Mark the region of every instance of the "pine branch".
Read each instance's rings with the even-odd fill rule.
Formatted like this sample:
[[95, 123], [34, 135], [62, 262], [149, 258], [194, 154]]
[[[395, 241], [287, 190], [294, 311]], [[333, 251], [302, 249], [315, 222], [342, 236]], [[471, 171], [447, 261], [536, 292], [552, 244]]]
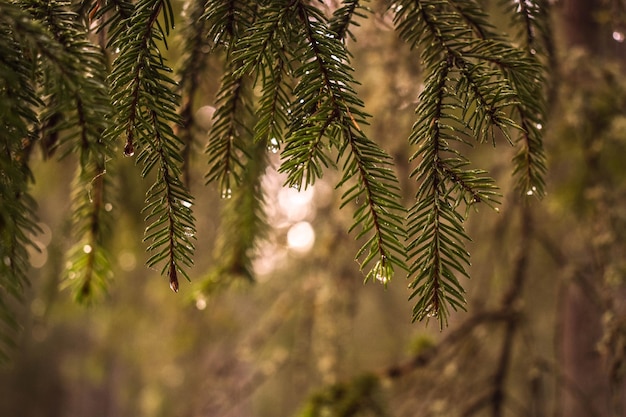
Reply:
[[206, 69], [208, 57], [205, 49], [210, 45], [204, 34], [208, 31], [207, 21], [201, 18], [204, 13], [206, 0], [195, 0], [186, 3], [183, 13], [185, 17], [185, 25], [182, 32], [184, 55], [179, 71], [180, 81], [179, 89], [183, 102], [179, 112], [182, 122], [177, 126], [176, 133], [184, 144], [182, 152], [184, 184], [189, 187], [191, 179], [190, 168], [190, 161], [193, 148], [193, 133], [195, 125], [194, 113], [196, 100], [196, 92], [201, 84], [202, 71]]
[[359, 0], [345, 0], [342, 6], [335, 11], [329, 23], [329, 30], [334, 33], [337, 39], [344, 40], [349, 37], [353, 41], [357, 40], [350, 30], [350, 25], [359, 26], [358, 22], [354, 21], [355, 17], [365, 18], [367, 16], [360, 10], [368, 10], [363, 6], [361, 5]]
[[241, 280], [248, 282], [254, 282], [254, 275], [252, 264], [258, 241], [264, 237], [267, 229], [267, 224], [264, 206], [264, 198], [261, 182], [267, 166], [267, 154], [264, 142], [258, 141], [248, 145], [251, 155], [243, 168], [242, 177], [238, 187], [233, 190], [230, 198], [223, 200], [224, 204], [222, 208], [222, 219], [214, 252], [215, 266], [200, 283], [200, 290], [207, 293]]
[[[360, 266], [364, 268], [377, 258], [374, 266], [366, 275], [366, 279], [375, 278], [386, 284], [392, 278], [395, 266], [405, 268], [400, 240], [404, 234], [402, 221], [398, 213], [405, 212], [400, 203], [397, 182], [392, 170], [391, 158], [373, 142], [367, 139], [360, 126], [367, 124], [367, 116], [362, 109], [363, 105], [352, 86], [355, 82], [350, 73], [348, 53], [343, 44], [328, 28], [328, 23], [320, 11], [302, 2], [296, 2], [293, 16], [302, 28], [302, 40], [294, 52], [294, 59], [303, 64], [294, 71], [294, 76], [299, 79], [294, 91], [294, 99], [290, 125], [285, 147], [281, 155], [284, 159], [279, 171], [288, 173], [287, 185], [298, 188], [312, 185], [323, 173], [322, 169], [333, 164], [328, 153], [328, 147], [338, 147], [340, 158], [344, 156], [343, 177], [338, 186], [344, 185], [356, 174], [356, 183], [344, 193], [342, 207], [353, 201], [359, 206], [355, 212], [353, 225], [350, 230], [361, 228], [356, 238], [367, 237], [366, 242], [358, 252], [357, 257], [364, 256]], [[329, 139], [328, 145], [324, 144], [324, 139]]]
[[[103, 246], [109, 214], [106, 203], [110, 187], [105, 187], [107, 181], [105, 163], [106, 159], [111, 157], [111, 144], [104, 141], [102, 135], [107, 126], [111, 109], [106, 83], [105, 62], [103, 53], [86, 39], [87, 30], [82, 24], [79, 15], [69, 11], [70, 2], [61, 1], [29, 2], [29, 10], [33, 17], [45, 26], [71, 59], [62, 65], [42, 61], [43, 83], [43, 94], [53, 98], [41, 116], [44, 122], [43, 141], [46, 153], [51, 154], [57, 147], [62, 149], [62, 156], [73, 153], [78, 155], [80, 167], [74, 187], [74, 231], [77, 243], [68, 253], [69, 267], [66, 272], [64, 285], [74, 287], [74, 297], [81, 302], [89, 302], [93, 294], [106, 288], [107, 277], [111, 274], [107, 251]], [[52, 134], [54, 139], [45, 139]]]
[[[192, 255], [194, 250], [195, 222], [191, 210], [192, 198], [180, 180], [181, 173], [179, 165], [183, 162], [179, 152], [181, 141], [174, 134], [172, 126], [181, 122], [176, 110], [180, 98], [171, 91], [177, 84], [166, 74], [172, 71], [166, 65], [156, 42], [164, 42], [173, 25], [174, 17], [170, 2], [163, 0], [140, 0], [130, 17], [120, 22], [119, 27], [114, 28], [112, 46], [119, 49], [120, 53], [113, 65], [114, 69], [110, 76], [113, 94], [113, 102], [118, 112], [116, 123], [107, 133], [112, 139], [126, 134], [125, 155], [134, 156], [135, 148], [139, 148], [138, 162], [143, 165], [142, 176], [146, 177], [156, 168], [156, 181], [147, 193], [145, 210], [148, 214], [145, 220], [153, 222], [147, 227], [144, 240], [149, 242], [148, 251], [152, 253], [146, 264], [151, 267], [162, 263], [161, 273], [168, 276], [172, 290], [177, 292], [179, 272], [188, 279], [187, 271], [183, 268], [192, 266]], [[163, 24], [158, 20], [162, 16]]]
[[246, 162], [250, 157], [247, 150], [247, 144], [253, 135], [248, 126], [252, 117], [252, 108], [250, 102], [250, 91], [244, 76], [235, 76], [232, 70], [227, 70], [222, 79], [222, 84], [218, 93], [213, 125], [209, 135], [209, 142], [205, 152], [209, 160], [209, 169], [205, 177], [207, 183], [217, 182], [222, 198], [231, 198], [234, 185], [240, 184]]
[[15, 318], [12, 302], [22, 300], [24, 288], [29, 284], [27, 274], [29, 267], [28, 248], [37, 248], [32, 239], [38, 232], [35, 211], [35, 202], [27, 192], [32, 176], [27, 164], [28, 157], [26, 148], [30, 148], [35, 138], [29, 129], [38, 122], [35, 108], [42, 104], [35, 92], [35, 86], [31, 76], [34, 72], [36, 51], [33, 45], [39, 43], [55, 43], [43, 29], [31, 21], [29, 14], [21, 10], [15, 5], [2, 2], [0, 6], [0, 91], [0, 140], [0, 354], [0, 363], [9, 359], [7, 350], [14, 347], [13, 337], [19, 326]]
[[346, 154], [346, 160], [343, 169], [344, 175], [337, 188], [356, 178], [356, 184], [350, 187], [342, 196], [342, 208], [353, 202], [358, 207], [353, 216], [354, 222], [350, 230], [360, 229], [357, 238], [370, 236], [356, 254], [356, 258], [364, 257], [361, 261], [361, 270], [377, 258], [374, 265], [366, 275], [365, 281], [376, 280], [386, 285], [394, 276], [394, 265], [406, 270], [403, 253], [405, 249], [399, 239], [406, 237], [403, 222], [404, 208], [399, 201], [399, 187], [391, 166], [393, 161], [387, 154], [361, 132], [349, 127], [344, 131], [345, 145], [340, 154]]
[[541, 70], [537, 56], [545, 56], [548, 62], [553, 61], [553, 48], [551, 40], [549, 16], [547, 12], [549, 6], [547, 2], [533, 0], [521, 2], [512, 6], [508, 5], [512, 14], [514, 23], [521, 28], [518, 36], [524, 40], [524, 48], [529, 57], [535, 60], [537, 69], [535, 77], [530, 83], [520, 80], [514, 83], [522, 104], [515, 107], [523, 130], [518, 141], [520, 149], [513, 160], [515, 167], [514, 174], [517, 178], [517, 188], [520, 193], [528, 195], [534, 195], [541, 199], [545, 194], [545, 185], [544, 178], [546, 171], [546, 158], [541, 138], [542, 134], [541, 130], [545, 128], [547, 90], [549, 90], [548, 82]]
[[[43, 93], [48, 95], [50, 108], [42, 114], [44, 138], [48, 138], [46, 151], [51, 152], [55, 146], [64, 146], [64, 153], [79, 151], [81, 167], [88, 172], [93, 161], [103, 163], [106, 147], [100, 139], [110, 109], [104, 78], [102, 54], [85, 39], [86, 31], [77, 15], [69, 10], [70, 3], [62, 1], [33, 1], [20, 4], [22, 10], [3, 2], [0, 24], [3, 35], [3, 62], [7, 71], [3, 71], [2, 88], [6, 110], [1, 112], [8, 117], [1, 123], [10, 134], [3, 139], [4, 147], [2, 201], [3, 215], [10, 214], [2, 220], [3, 250], [8, 251], [1, 256], [3, 269], [1, 276], [8, 279], [2, 282], [2, 306], [7, 307], [6, 294], [19, 299], [25, 283], [28, 264], [27, 246], [36, 247], [31, 240], [38, 230], [35, 221], [35, 205], [27, 190], [31, 175], [27, 165], [38, 124], [34, 109], [42, 103], [36, 96], [34, 82], [40, 80]], [[88, 234], [96, 231], [96, 226], [81, 229]], [[2, 316], [10, 318], [10, 313], [3, 309]], [[102, 261], [103, 268], [108, 269], [106, 262]]]
[[469, 255], [463, 243], [469, 239], [464, 230], [464, 217], [460, 212], [464, 204], [466, 211], [477, 203], [484, 202], [490, 205], [497, 203], [498, 196], [494, 182], [483, 170], [467, 169], [469, 162], [454, 143], [465, 144], [469, 136], [480, 142], [491, 140], [495, 146], [496, 129], [512, 143], [509, 129], [520, 130], [524, 128], [510, 117], [510, 112], [523, 101], [534, 103], [527, 96], [521, 97], [518, 90], [536, 81], [537, 65], [520, 51], [508, 45], [486, 20], [484, 13], [475, 1], [452, 2], [435, 0], [403, 2], [395, 8], [395, 21], [401, 37], [413, 46], [422, 47], [422, 58], [429, 72], [417, 111], [419, 117], [409, 141], [420, 146], [413, 158], [420, 161], [412, 175], [420, 184], [415, 204], [409, 211], [409, 236], [415, 236], [407, 246], [410, 263], [412, 297], [417, 299], [412, 315], [416, 321], [435, 316], [442, 327], [447, 321], [450, 307], [464, 309], [463, 289], [456, 276], [467, 276], [466, 267], [469, 263]]
[[105, 161], [102, 159], [89, 161], [86, 165], [81, 166], [73, 187], [73, 207], [74, 217], [73, 232], [76, 236], [77, 243], [67, 252], [68, 266], [65, 272], [63, 286], [72, 288], [74, 299], [80, 303], [90, 303], [107, 290], [112, 274], [109, 253], [105, 246], [106, 237], [110, 234], [110, 213], [113, 207], [109, 201], [112, 189], [109, 177], [110, 173], [105, 167]]
[[214, 48], [221, 47], [230, 52], [234, 47], [239, 38], [243, 36], [246, 31], [257, 16], [256, 7], [265, 2], [249, 2], [238, 0], [207, 0], [205, 7], [205, 12], [200, 19], [205, 21], [209, 29], [206, 35]]

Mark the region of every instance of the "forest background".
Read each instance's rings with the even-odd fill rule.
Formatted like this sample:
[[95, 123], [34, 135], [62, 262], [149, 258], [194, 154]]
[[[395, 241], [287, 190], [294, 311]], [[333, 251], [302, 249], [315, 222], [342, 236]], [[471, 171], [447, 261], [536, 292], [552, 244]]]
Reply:
[[[357, 416], [626, 416], [624, 372], [626, 347], [626, 241], [626, 165], [623, 161], [626, 143], [626, 85], [623, 76], [626, 11], [623, 2], [615, 0], [537, 2], [551, 10], [552, 58], [546, 62], [549, 90], [544, 142], [548, 163], [545, 198], [521, 197], [513, 191], [511, 160], [517, 150], [501, 140], [495, 148], [483, 143], [468, 151], [470, 161], [489, 170], [504, 196], [497, 212], [485, 206], [469, 216], [465, 228], [473, 240], [466, 245], [471, 255], [470, 280], [462, 279], [467, 291], [468, 312], [453, 312], [442, 332], [435, 321], [412, 323], [406, 283], [399, 275], [384, 288], [374, 281], [365, 285], [354, 256], [360, 246], [347, 231], [353, 213], [343, 208], [334, 187], [341, 177], [331, 170], [315, 186], [299, 193], [282, 185], [286, 178], [269, 169], [263, 181], [270, 229], [257, 248], [254, 285], [239, 278], [233, 286], [214, 268], [228, 234], [228, 211], [236, 211], [214, 186], [204, 187], [206, 161], [201, 157], [215, 108], [223, 61], [211, 57], [197, 91], [195, 145], [189, 176], [199, 234], [191, 284], [181, 281], [179, 294], [172, 294], [157, 271], [146, 268], [143, 209], [148, 182], [141, 180], [134, 158], [120, 158], [119, 172], [110, 245], [115, 275], [104, 297], [87, 307], [76, 304], [61, 281], [70, 234], [70, 186], [77, 164], [73, 157], [36, 163], [33, 188], [42, 233], [37, 237], [40, 249], [31, 253], [30, 287], [23, 302], [15, 304], [22, 327], [8, 361], [0, 370], [0, 416], [279, 416], [306, 415]], [[416, 185], [408, 180], [412, 150], [407, 143], [423, 83], [419, 55], [397, 36], [385, 1], [365, 2], [371, 10], [351, 29], [357, 41], [348, 40], [360, 96], [372, 117], [369, 132], [392, 156], [408, 202]], [[481, 1], [494, 24], [504, 33], [511, 27], [502, 2]], [[168, 58], [175, 71], [181, 58], [178, 33], [185, 26], [182, 17], [169, 41]], [[323, 7], [330, 12], [340, 4], [328, 0]], [[173, 2], [178, 17], [184, 2]]]

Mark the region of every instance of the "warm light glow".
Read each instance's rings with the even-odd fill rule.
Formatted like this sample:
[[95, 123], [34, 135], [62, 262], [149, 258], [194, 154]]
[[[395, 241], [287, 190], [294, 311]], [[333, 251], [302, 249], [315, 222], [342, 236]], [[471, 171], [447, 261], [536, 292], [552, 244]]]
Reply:
[[295, 251], [304, 253], [309, 251], [313, 246], [315, 239], [315, 233], [310, 223], [305, 221], [294, 224], [287, 233], [287, 240], [289, 248]]
[[200, 297], [196, 299], [196, 307], [198, 310], [202, 310], [206, 309], [207, 305], [207, 302], [205, 298], [204, 297]]
[[130, 251], [124, 251], [119, 254], [118, 259], [118, 263], [121, 269], [125, 271], [131, 271], [135, 269], [137, 262], [135, 255]]
[[286, 215], [288, 221], [293, 222], [297, 222], [303, 220], [309, 215], [311, 208], [310, 204], [314, 195], [314, 187], [309, 187], [306, 189], [301, 191], [291, 188], [283, 188], [279, 191], [278, 198], [278, 203], [282, 212]]

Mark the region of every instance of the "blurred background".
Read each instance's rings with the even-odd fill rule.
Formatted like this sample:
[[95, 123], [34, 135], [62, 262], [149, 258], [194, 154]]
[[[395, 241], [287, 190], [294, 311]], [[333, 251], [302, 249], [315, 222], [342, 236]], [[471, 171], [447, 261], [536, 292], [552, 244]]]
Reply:
[[[33, 193], [38, 201], [42, 234], [36, 238], [41, 251], [32, 253], [32, 283], [25, 302], [17, 307], [23, 326], [10, 362], [0, 368], [0, 417], [103, 417], [220, 416], [265, 417], [307, 415], [314, 403], [353, 400], [369, 411], [334, 410], [322, 415], [447, 416], [626, 416], [624, 379], [626, 340], [626, 84], [623, 75], [626, 23], [622, 0], [565, 0], [547, 2], [553, 14], [554, 59], [549, 63], [551, 86], [545, 144], [548, 157], [547, 196], [542, 200], [517, 197], [512, 189], [512, 158], [516, 150], [503, 140], [494, 147], [487, 143], [466, 151], [474, 165], [489, 170], [504, 194], [498, 213], [485, 206], [469, 216], [466, 229], [473, 240], [466, 245], [472, 255], [471, 280], [462, 280], [467, 289], [468, 311], [451, 314], [450, 327], [440, 332], [437, 323], [411, 323], [410, 293], [401, 273], [387, 287], [371, 282], [365, 285], [354, 256], [360, 246], [348, 232], [352, 214], [349, 207], [339, 210], [341, 190], [333, 189], [339, 178], [332, 170], [314, 186], [300, 193], [281, 186], [285, 178], [276, 172], [279, 153], [270, 152], [270, 165], [263, 179], [270, 230], [259, 244], [253, 267], [257, 280], [201, 293], [220, 255], [215, 249], [228, 234], [219, 223], [225, 203], [214, 186], [203, 186], [207, 164], [202, 155], [221, 73], [220, 59], [212, 59], [198, 94], [196, 116], [199, 126], [190, 179], [198, 230], [195, 267], [191, 271], [192, 283], [182, 282], [180, 292], [174, 295], [158, 272], [145, 267], [143, 204], [149, 181], [143, 181], [131, 157], [115, 160], [118, 198], [109, 205], [114, 218], [110, 244], [115, 273], [107, 295], [89, 307], [78, 306], [59, 284], [70, 240], [69, 195], [76, 164], [70, 159], [37, 163]], [[349, 43], [361, 95], [372, 118], [368, 134], [394, 157], [408, 207], [417, 185], [409, 179], [411, 150], [406, 139], [416, 118], [414, 112], [422, 86], [418, 53], [399, 40], [382, 1], [370, 1], [373, 12], [353, 31], [358, 41]], [[511, 28], [503, 1], [482, 1], [502, 31]], [[177, 66], [179, 42], [171, 42], [171, 65]]]

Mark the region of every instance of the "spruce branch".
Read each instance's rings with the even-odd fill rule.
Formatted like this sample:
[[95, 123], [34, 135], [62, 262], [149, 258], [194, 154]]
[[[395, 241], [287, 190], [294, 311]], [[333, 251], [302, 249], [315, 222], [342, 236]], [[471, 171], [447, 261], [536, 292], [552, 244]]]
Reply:
[[437, 0], [428, 0], [417, 2], [403, 2], [395, 8], [395, 21], [401, 37], [413, 46], [420, 46], [422, 59], [429, 71], [417, 110], [418, 120], [409, 141], [419, 147], [412, 159], [420, 160], [412, 175], [420, 183], [415, 204], [409, 211], [408, 235], [414, 237], [406, 247], [410, 261], [411, 297], [417, 299], [413, 314], [415, 321], [435, 316], [442, 327], [446, 323], [450, 306], [454, 309], [464, 308], [463, 288], [456, 275], [468, 276], [466, 269], [470, 259], [463, 242], [470, 239], [464, 231], [462, 209], [464, 204], [466, 216], [469, 208], [478, 203], [497, 204], [498, 194], [494, 181], [482, 170], [468, 168], [469, 162], [454, 143], [468, 144], [467, 137], [483, 142], [490, 140], [495, 146], [497, 130], [512, 143], [509, 130], [523, 131], [524, 127], [510, 115], [525, 97], [520, 97], [518, 89], [536, 81], [537, 65], [519, 50], [506, 43], [486, 20], [483, 10], [473, 1], [450, 2]]
[[80, 167], [74, 187], [73, 207], [74, 231], [76, 243], [68, 253], [68, 262], [63, 285], [74, 287], [74, 298], [81, 302], [88, 302], [98, 290], [104, 290], [111, 272], [107, 252], [103, 245], [109, 216], [106, 203], [110, 188], [105, 165], [106, 159], [111, 157], [112, 144], [103, 139], [103, 133], [107, 126], [112, 111], [106, 81], [104, 53], [88, 41], [85, 28], [79, 15], [70, 11], [71, 2], [67, 1], [29, 2], [29, 11], [37, 21], [41, 22], [62, 47], [68, 62], [58, 63], [43, 61], [41, 69], [44, 75], [42, 82], [42, 93], [52, 98], [41, 117], [44, 122], [44, 135], [52, 135], [45, 145], [47, 154], [53, 152], [57, 147], [61, 148], [61, 156], [77, 153]]
[[250, 2], [238, 0], [207, 0], [205, 7], [205, 12], [200, 19], [206, 21], [208, 29], [206, 35], [213, 48], [222, 47], [229, 53], [235, 46], [238, 40], [245, 32], [258, 15], [257, 8], [262, 2]]
[[297, 61], [304, 63], [293, 72], [298, 81], [294, 93], [293, 110], [285, 147], [281, 155], [284, 159], [279, 170], [288, 174], [287, 185], [300, 189], [314, 183], [323, 173], [322, 169], [333, 164], [328, 152], [329, 147], [339, 148], [339, 158], [344, 158], [343, 175], [338, 187], [345, 184], [356, 175], [356, 182], [342, 196], [344, 206], [351, 202], [357, 203], [352, 230], [360, 228], [357, 238], [366, 237], [366, 242], [357, 253], [357, 258], [364, 256], [360, 266], [364, 268], [376, 259], [374, 265], [366, 275], [366, 280], [375, 278], [386, 284], [393, 276], [394, 266], [405, 268], [400, 240], [405, 235], [400, 215], [404, 210], [399, 203], [399, 190], [392, 166], [391, 158], [373, 142], [366, 137], [360, 126], [367, 124], [367, 115], [363, 110], [363, 104], [352, 87], [355, 83], [351, 73], [348, 53], [344, 45], [329, 28], [327, 20], [319, 10], [303, 2], [296, 2], [294, 12], [303, 32], [302, 40], [294, 54]]
[[0, 6], [0, 109], [0, 161], [0, 253], [0, 363], [9, 359], [8, 350], [14, 347], [14, 335], [19, 329], [13, 310], [13, 301], [22, 301], [24, 289], [29, 283], [27, 275], [30, 264], [29, 260], [28, 249], [37, 250], [33, 238], [39, 231], [36, 221], [36, 205], [34, 199], [27, 193], [32, 177], [28, 164], [29, 150], [36, 139], [31, 130], [38, 121], [35, 109], [42, 104], [36, 93], [36, 86], [31, 77], [35, 70], [36, 46], [42, 44], [56, 44], [46, 31], [32, 21], [29, 14], [13, 4], [4, 2]]
[[268, 227], [264, 207], [264, 197], [261, 182], [268, 163], [265, 142], [257, 141], [248, 145], [252, 156], [246, 161], [239, 186], [232, 191], [231, 197], [223, 200], [222, 219], [214, 252], [216, 267], [212, 268], [207, 275], [200, 283], [200, 292], [209, 293], [218, 288], [224, 287], [239, 281], [254, 282], [254, 274], [252, 265], [258, 241], [264, 238]]
[[347, 156], [343, 168], [344, 175], [337, 188], [356, 178], [356, 184], [351, 186], [342, 196], [342, 208], [351, 203], [358, 205], [353, 216], [354, 222], [349, 231], [360, 229], [357, 238], [370, 236], [356, 254], [357, 259], [361, 258], [361, 270], [376, 259], [374, 266], [367, 272], [365, 281], [376, 280], [386, 285], [394, 276], [394, 265], [405, 270], [404, 249], [401, 239], [406, 237], [403, 223], [404, 209], [398, 196], [400, 191], [392, 167], [392, 160], [388, 155], [360, 131], [348, 126], [344, 132], [345, 145], [340, 154]]
[[252, 117], [252, 109], [250, 101], [251, 92], [246, 77], [242, 75], [238, 76], [234, 75], [233, 70], [227, 70], [223, 76], [216, 103], [217, 109], [214, 117], [214, 121], [209, 136], [209, 141], [205, 152], [209, 161], [209, 169], [205, 176], [207, 184], [213, 182], [217, 182], [222, 198], [231, 198], [234, 185], [240, 183], [245, 164], [250, 156], [246, 147], [253, 135], [248, 125]]
[[517, 189], [521, 194], [534, 195], [541, 199], [545, 194], [545, 185], [544, 178], [546, 171], [546, 157], [543, 147], [541, 130], [545, 128], [547, 92], [549, 90], [548, 81], [539, 62], [539, 57], [544, 57], [548, 62], [552, 62], [554, 53], [551, 40], [550, 21], [548, 12], [549, 4], [545, 1], [530, 0], [507, 5], [515, 22], [520, 29], [518, 36], [523, 39], [525, 52], [535, 63], [536, 73], [529, 83], [526, 79], [512, 78], [520, 99], [520, 104], [515, 109], [519, 118], [522, 131], [518, 139], [519, 149], [513, 160], [515, 168], [514, 174], [517, 178]]
[[208, 58], [206, 50], [209, 46], [209, 41], [204, 37], [208, 29], [207, 21], [201, 18], [205, 10], [205, 0], [194, 0], [186, 3], [183, 12], [185, 18], [184, 27], [181, 34], [184, 54], [178, 73], [180, 78], [179, 91], [183, 101], [179, 111], [181, 122], [175, 132], [184, 144], [182, 151], [184, 184], [189, 187], [191, 179], [190, 168], [190, 161], [194, 144], [193, 135], [195, 124], [194, 113], [196, 101], [196, 92], [201, 84], [202, 72], [206, 69]]
[[463, 241], [469, 239], [464, 230], [462, 216], [455, 210], [460, 199], [454, 193], [461, 195], [465, 192], [476, 193], [475, 200], [481, 191], [463, 187], [464, 183], [458, 181], [459, 175], [467, 175], [458, 169], [465, 162], [458, 152], [449, 147], [449, 141], [461, 140], [455, 136], [455, 125], [463, 124], [453, 112], [461, 107], [455, 99], [446, 97], [444, 88], [449, 81], [449, 74], [453, 67], [451, 60], [444, 60], [426, 81], [426, 88], [420, 96], [420, 104], [417, 111], [421, 116], [410, 139], [420, 146], [413, 158], [422, 158], [412, 175], [420, 182], [415, 204], [408, 212], [408, 236], [415, 236], [407, 246], [408, 258], [413, 261], [409, 264], [409, 276], [414, 278], [409, 286], [413, 291], [410, 298], [417, 298], [413, 313], [413, 320], [436, 317], [441, 327], [447, 323], [448, 307], [465, 309], [464, 291], [455, 275], [459, 274], [468, 277], [465, 266], [469, 264], [469, 253], [465, 250]]
[[[143, 165], [142, 176], [146, 177], [156, 168], [155, 184], [147, 191], [145, 211], [147, 215], [146, 220], [152, 222], [147, 228], [144, 239], [150, 243], [147, 250], [152, 253], [146, 264], [151, 267], [162, 264], [161, 274], [167, 275], [173, 291], [177, 291], [179, 273], [189, 280], [185, 267], [192, 266], [193, 242], [195, 235], [195, 221], [191, 209], [193, 199], [182, 183], [180, 166], [183, 162], [179, 150], [183, 143], [174, 133], [172, 126], [181, 123], [177, 111], [179, 96], [172, 92], [177, 84], [166, 74], [172, 71], [166, 64], [157, 43], [164, 42], [174, 24], [174, 16], [170, 2], [165, 0], [142, 0], [137, 3], [131, 16], [121, 22], [113, 39], [112, 46], [119, 49], [120, 53], [113, 65], [114, 69], [110, 77], [113, 94], [113, 103], [117, 110], [116, 124], [107, 132], [109, 137], [116, 138], [125, 133], [126, 139], [124, 153], [128, 156], [134, 155], [136, 146], [139, 150], [137, 161]], [[125, 25], [126, 31], [118, 30]], [[162, 16], [163, 24], [158, 19]]]
[[350, 25], [359, 26], [358, 22], [355, 21], [355, 17], [365, 18], [366, 16], [364, 12], [368, 9], [360, 4], [361, 0], [345, 0], [340, 8], [335, 11], [329, 22], [329, 30], [334, 33], [337, 38], [344, 41], [349, 37], [353, 41], [357, 40], [350, 30]]

